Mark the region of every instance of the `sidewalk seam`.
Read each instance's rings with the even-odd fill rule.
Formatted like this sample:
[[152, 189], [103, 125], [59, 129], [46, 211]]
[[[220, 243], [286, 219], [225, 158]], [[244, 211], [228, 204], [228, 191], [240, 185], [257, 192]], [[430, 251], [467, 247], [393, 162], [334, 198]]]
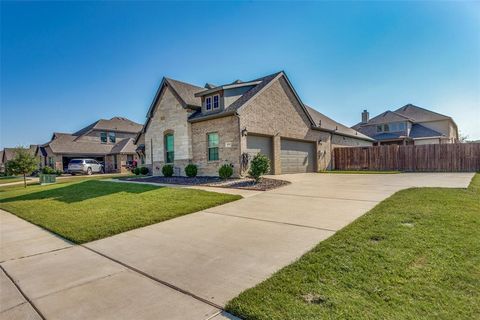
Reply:
[[0, 265], [0, 269], [4, 272], [7, 277], [13, 284], [24, 298], [32, 307], [40, 317], [44, 320], [46, 320], [45, 316], [43, 315], [33, 302], [22, 290], [13, 279], [7, 272], [4, 267]]

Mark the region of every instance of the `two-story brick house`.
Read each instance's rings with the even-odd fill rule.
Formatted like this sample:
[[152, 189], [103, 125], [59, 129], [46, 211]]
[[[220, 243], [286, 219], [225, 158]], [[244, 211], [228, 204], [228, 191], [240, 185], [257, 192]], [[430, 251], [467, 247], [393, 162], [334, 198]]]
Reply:
[[408, 104], [394, 111], [387, 111], [369, 120], [369, 114], [365, 109], [362, 114], [362, 121], [354, 126], [352, 128], [370, 137], [375, 140], [375, 145], [397, 144], [404, 145], [416, 144], [414, 145], [429, 144], [452, 143], [458, 142], [458, 129], [456, 124], [451, 117], [434, 112], [411, 104]]
[[372, 139], [327, 117], [315, 110], [303, 104], [284, 72], [279, 72], [271, 75], [250, 81], [235, 81], [228, 84], [215, 86], [210, 84], [201, 87], [166, 78], [162, 80], [147, 114], [147, 120], [136, 142], [145, 156], [146, 164], [154, 175], [161, 175], [161, 169], [166, 163], [173, 164], [177, 175], [184, 175], [184, 167], [191, 162], [199, 167], [199, 175], [218, 175], [218, 169], [225, 163], [233, 165], [235, 175], [243, 175], [248, 170], [249, 162], [254, 154], [260, 152], [268, 156], [272, 162], [272, 174], [304, 172], [310, 172], [330, 168], [333, 146], [372, 146]]
[[56, 169], [62, 170], [66, 170], [70, 160], [74, 158], [90, 158], [98, 161], [104, 163], [105, 172], [125, 172], [126, 168], [127, 162], [135, 160], [141, 163], [142, 161], [136, 152], [136, 148], [134, 140], [142, 128], [142, 125], [125, 118], [119, 117], [115, 117], [110, 119], [101, 119], [84, 128], [72, 134], [66, 133], [54, 133], [51, 140], [38, 148], [37, 154], [40, 158], [40, 167], [49, 166]]

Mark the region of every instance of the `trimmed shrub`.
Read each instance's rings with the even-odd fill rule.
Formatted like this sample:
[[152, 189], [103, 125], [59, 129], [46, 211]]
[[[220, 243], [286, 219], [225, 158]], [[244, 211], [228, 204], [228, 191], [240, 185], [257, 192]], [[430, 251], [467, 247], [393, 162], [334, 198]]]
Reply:
[[55, 170], [52, 168], [48, 166], [47, 166], [43, 168], [42, 171], [43, 174], [56, 174], [56, 170]]
[[198, 168], [197, 167], [195, 164], [188, 164], [185, 168], [185, 174], [189, 177], [196, 177], [197, 175]]
[[136, 175], [140, 175], [141, 172], [139, 167], [137, 167], [133, 169], [133, 173]]
[[172, 177], [174, 172], [174, 169], [172, 165], [167, 164], [162, 167], [162, 174], [166, 177]]
[[58, 176], [61, 176], [63, 173], [63, 171], [61, 170], [55, 170], [55, 174]]
[[147, 175], [149, 173], [149, 169], [146, 167], [141, 167], [140, 169], [140, 173], [143, 175]]
[[261, 176], [268, 173], [270, 169], [270, 161], [267, 156], [259, 153], [255, 155], [251, 162], [250, 166], [249, 175], [257, 182], [259, 181]]
[[233, 165], [231, 164], [225, 164], [221, 166], [219, 170], [219, 174], [220, 178], [225, 179], [227, 179], [233, 175]]

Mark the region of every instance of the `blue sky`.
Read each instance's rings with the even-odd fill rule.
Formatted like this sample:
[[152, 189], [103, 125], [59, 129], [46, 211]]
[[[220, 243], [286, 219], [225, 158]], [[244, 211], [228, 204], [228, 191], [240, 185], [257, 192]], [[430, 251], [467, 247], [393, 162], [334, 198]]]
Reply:
[[209, 82], [219, 84], [230, 82], [236, 79], [248, 80], [284, 69], [303, 101], [344, 124], [352, 125], [359, 121], [361, 111], [365, 108], [373, 115], [411, 103], [452, 116], [463, 133], [474, 139], [480, 139], [480, 3], [472, 2], [189, 2], [7, 2], [1, 1], [1, 84], [0, 147], [47, 142], [53, 132], [73, 132], [98, 119], [124, 116], [141, 123], [162, 77], [166, 76], [199, 85]]

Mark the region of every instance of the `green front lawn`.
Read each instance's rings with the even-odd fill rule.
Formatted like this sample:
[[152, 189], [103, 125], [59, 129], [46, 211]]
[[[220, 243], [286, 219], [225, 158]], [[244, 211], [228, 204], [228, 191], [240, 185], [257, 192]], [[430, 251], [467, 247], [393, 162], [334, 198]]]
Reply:
[[223, 194], [191, 189], [169, 188], [146, 185], [101, 181], [86, 178], [79, 181], [62, 183], [45, 186], [36, 185], [25, 188], [21, 187], [8, 187], [0, 191], [0, 208], [10, 212], [26, 220], [43, 227], [59, 235], [76, 243], [83, 243], [106, 237], [129, 230], [159, 222], [242, 198], [240, 196]]
[[259, 285], [244, 292], [227, 304], [228, 311], [247, 320], [274, 319], [297, 319], [301, 320], [320, 319], [480, 319], [480, 175], [476, 174], [468, 189], [426, 188], [417, 188], [400, 191], [378, 205], [368, 213], [327, 240], [322, 242], [294, 263], [284, 268]]

